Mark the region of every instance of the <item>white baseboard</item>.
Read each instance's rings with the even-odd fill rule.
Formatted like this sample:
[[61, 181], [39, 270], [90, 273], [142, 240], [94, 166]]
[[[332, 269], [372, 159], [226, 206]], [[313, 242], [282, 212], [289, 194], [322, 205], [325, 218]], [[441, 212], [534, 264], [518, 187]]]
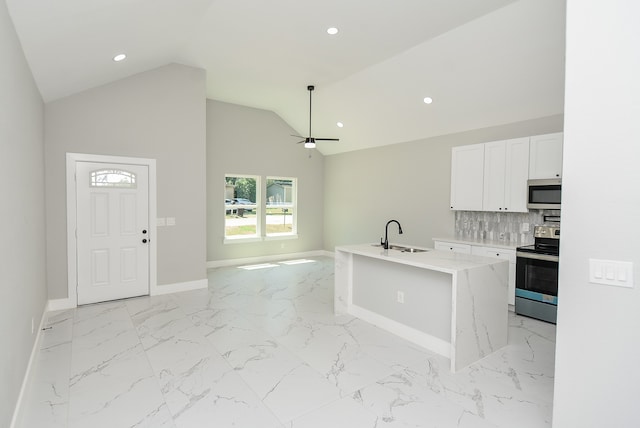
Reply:
[[77, 304], [69, 298], [64, 298], [62, 299], [53, 299], [48, 301], [46, 308], [46, 312], [53, 311], [64, 310], [69, 309], [76, 308]]
[[10, 426], [10, 428], [16, 428], [21, 418], [23, 402], [32, 374], [33, 368], [35, 365], [35, 360], [39, 352], [46, 313], [47, 311], [48, 303], [45, 307], [41, 317], [36, 336], [31, 352], [30, 356], [18, 397], [14, 410]]
[[273, 261], [288, 260], [300, 258], [323, 256], [333, 257], [335, 253], [323, 250], [314, 250], [316, 251], [270, 255], [254, 257], [233, 259], [212, 261], [207, 261], [207, 269], [231, 266], [235, 266], [249, 264], [255, 264], [269, 262]]
[[398, 322], [363, 308], [355, 305], [351, 305], [347, 308], [348, 313], [390, 332], [422, 347], [451, 359], [451, 343]]
[[155, 287], [150, 291], [150, 295], [161, 295], [194, 290], [199, 289], [203, 289], [208, 287], [208, 279], [204, 279], [198, 280], [179, 283], [175, 283], [163, 285], [159, 285]]

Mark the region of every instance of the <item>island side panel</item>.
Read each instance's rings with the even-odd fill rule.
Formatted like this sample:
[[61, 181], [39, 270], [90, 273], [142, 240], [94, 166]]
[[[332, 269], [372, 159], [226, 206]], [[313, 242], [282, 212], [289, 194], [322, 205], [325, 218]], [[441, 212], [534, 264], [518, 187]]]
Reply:
[[457, 371], [507, 345], [508, 323], [508, 262], [504, 261], [484, 266], [476, 267], [458, 272], [454, 277], [454, 319], [452, 327], [452, 371]]
[[334, 256], [334, 314], [344, 314], [348, 313], [348, 307], [351, 303], [352, 276], [352, 253], [336, 250]]
[[[352, 302], [350, 313], [443, 355], [450, 357], [451, 326], [452, 274], [444, 273], [355, 254], [352, 260], [353, 265]], [[398, 292], [403, 293], [404, 303], [398, 302]]]

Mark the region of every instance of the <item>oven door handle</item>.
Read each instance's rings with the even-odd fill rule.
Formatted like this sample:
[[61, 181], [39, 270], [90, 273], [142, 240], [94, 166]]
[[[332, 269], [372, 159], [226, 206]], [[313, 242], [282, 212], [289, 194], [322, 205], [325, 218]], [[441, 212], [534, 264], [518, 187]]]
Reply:
[[517, 251], [516, 253], [516, 257], [520, 257], [525, 258], [538, 260], [555, 262], [559, 262], [559, 256], [552, 255], [540, 254], [524, 252]]

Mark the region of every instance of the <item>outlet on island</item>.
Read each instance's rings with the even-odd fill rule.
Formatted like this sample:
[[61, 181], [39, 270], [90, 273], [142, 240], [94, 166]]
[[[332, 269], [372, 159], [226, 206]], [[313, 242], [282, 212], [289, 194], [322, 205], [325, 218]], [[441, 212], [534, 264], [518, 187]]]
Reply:
[[398, 291], [397, 294], [397, 302], [403, 304], [404, 302], [404, 292], [402, 291]]

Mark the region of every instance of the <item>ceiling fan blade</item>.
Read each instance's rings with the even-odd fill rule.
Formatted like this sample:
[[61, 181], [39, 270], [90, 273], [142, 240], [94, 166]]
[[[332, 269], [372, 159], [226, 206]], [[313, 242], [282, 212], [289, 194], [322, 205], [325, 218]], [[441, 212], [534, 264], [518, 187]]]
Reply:
[[297, 144], [305, 143], [306, 141], [307, 140], [302, 140], [296, 143]]
[[315, 138], [316, 141], [339, 141], [339, 139], [335, 138]]
[[300, 138], [306, 138], [304, 137], [299, 135], [291, 134], [290, 135], [290, 136]]

